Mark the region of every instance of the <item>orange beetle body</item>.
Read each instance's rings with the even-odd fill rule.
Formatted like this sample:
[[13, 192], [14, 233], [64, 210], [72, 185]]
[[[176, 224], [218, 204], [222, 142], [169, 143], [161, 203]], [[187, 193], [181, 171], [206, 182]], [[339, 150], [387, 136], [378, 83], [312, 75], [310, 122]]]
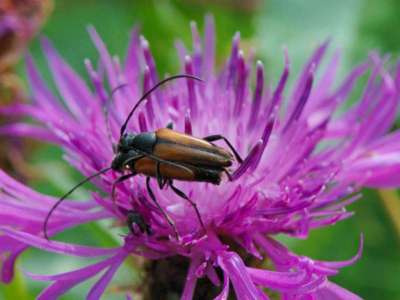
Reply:
[[[164, 128], [158, 130], [153, 133], [149, 132], [139, 134], [135, 136], [131, 135], [126, 135], [126, 140], [131, 140], [126, 148], [121, 142], [119, 146], [120, 152], [130, 154], [126, 156], [125, 165], [121, 159], [119, 164], [114, 163], [116, 170], [129, 169], [138, 173], [153, 177], [174, 180], [207, 182], [215, 184], [219, 184], [221, 180], [221, 176], [225, 169], [232, 165], [233, 156], [228, 151], [209, 142], [189, 135], [180, 133], [168, 128]], [[135, 156], [138, 158], [130, 160]]]

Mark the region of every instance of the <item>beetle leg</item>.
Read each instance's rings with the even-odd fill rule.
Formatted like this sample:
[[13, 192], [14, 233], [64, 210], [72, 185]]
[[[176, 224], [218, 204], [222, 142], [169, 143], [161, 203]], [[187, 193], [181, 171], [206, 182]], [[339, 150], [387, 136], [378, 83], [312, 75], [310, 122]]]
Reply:
[[166, 220], [167, 220], [168, 224], [172, 227], [175, 234], [176, 239], [179, 240], [179, 235], [177, 231], [176, 227], [174, 223], [166, 212], [165, 212], [156, 199], [154, 194], [150, 186], [150, 177], [147, 177], [146, 180], [146, 184], [147, 190], [152, 200], [156, 205], [163, 215]]
[[164, 179], [161, 186], [161, 188], [162, 190], [167, 183], [169, 181], [166, 179]]
[[136, 172], [132, 172], [134, 173], [127, 174], [120, 177], [115, 180], [112, 185], [112, 192], [111, 192], [113, 207], [115, 208], [115, 212], [117, 207], [116, 201], [116, 197], [115, 199], [116, 194], [116, 190], [117, 184], [118, 184], [138, 174]]
[[228, 170], [224, 169], [224, 172], [227, 176], [229, 180], [229, 181], [233, 181], [232, 175], [230, 174]]
[[162, 190], [163, 189], [167, 182], [167, 179], [164, 179], [161, 174], [160, 169], [161, 163], [159, 162], [157, 162], [156, 167], [156, 176], [159, 187]]
[[172, 180], [170, 180], [169, 183], [169, 185], [176, 194], [180, 197], [184, 199], [192, 206], [195, 211], [200, 224], [202, 228], [206, 231], [205, 226], [202, 219], [196, 203], [189, 198], [186, 194], [174, 186]]
[[169, 122], [166, 126], [167, 129], [171, 129], [172, 131], [173, 127], [173, 122], [171, 122], [173, 121]]
[[156, 178], [160, 189], [162, 189], [163, 185], [163, 180], [161, 176], [160, 167], [160, 162], [157, 162], [156, 165]]
[[210, 142], [216, 141], [219, 140], [224, 140], [224, 141], [231, 150], [233, 153], [236, 159], [240, 164], [241, 162], [242, 164], [243, 160], [231, 143], [223, 136], [221, 135], [209, 135], [211, 136], [204, 137], [203, 140]]

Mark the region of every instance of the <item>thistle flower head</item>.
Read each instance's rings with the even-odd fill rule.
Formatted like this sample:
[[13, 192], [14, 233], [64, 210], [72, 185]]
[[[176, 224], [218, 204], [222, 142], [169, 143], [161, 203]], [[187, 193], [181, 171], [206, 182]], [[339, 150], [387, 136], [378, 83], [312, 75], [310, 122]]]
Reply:
[[[243, 163], [235, 163], [229, 169], [231, 180], [225, 174], [220, 185], [198, 182], [174, 181], [174, 185], [194, 202], [203, 223], [203, 227], [193, 206], [170, 188], [160, 190], [154, 178], [149, 182], [154, 197], [173, 223], [180, 237], [175, 236], [173, 227], [151, 197], [144, 175], [139, 174], [118, 184], [115, 193], [115, 206], [111, 198], [112, 185], [122, 174], [111, 170], [92, 180], [103, 193], [94, 193], [87, 202], [64, 201], [52, 215], [48, 229], [50, 236], [82, 223], [109, 218], [124, 224], [133, 218], [132, 229], [121, 241], [121, 247], [112, 249], [94, 248], [43, 239], [42, 227], [44, 218], [57, 199], [37, 193], [2, 173], [0, 177], [1, 232], [0, 251], [3, 255], [2, 280], [11, 281], [15, 259], [29, 247], [37, 247], [51, 252], [84, 257], [108, 257], [95, 264], [73, 271], [55, 275], [30, 274], [31, 278], [53, 282], [40, 295], [41, 300], [55, 298], [79, 283], [102, 272], [101, 277], [88, 293], [88, 299], [99, 298], [126, 256], [137, 255], [153, 260], [161, 260], [175, 256], [185, 257], [189, 262], [186, 281], [182, 283], [182, 299], [192, 299], [198, 278], [205, 277], [221, 289], [216, 299], [227, 299], [231, 285], [239, 299], [268, 299], [265, 289], [280, 293], [286, 299], [359, 299], [359, 297], [328, 281], [328, 277], [337, 274], [340, 268], [354, 263], [361, 255], [362, 242], [356, 255], [350, 260], [338, 262], [320, 261], [294, 254], [273, 237], [281, 232], [294, 238], [306, 238], [310, 230], [331, 225], [353, 215], [344, 208], [359, 197], [357, 193], [361, 187], [387, 187], [400, 185], [398, 131], [388, 133], [395, 119], [400, 85], [400, 67], [390, 73], [383, 68], [386, 61], [375, 54], [354, 69], [337, 87], [334, 83], [339, 56], [335, 54], [323, 71], [319, 68], [329, 43], [324, 43], [315, 50], [290, 91], [287, 85], [290, 69], [289, 57], [285, 49], [282, 75], [276, 82], [266, 84], [263, 65], [240, 51], [240, 34], [234, 35], [231, 52], [220, 72], [215, 71], [215, 38], [212, 18], [207, 17], [204, 40], [200, 37], [196, 25], [192, 24], [193, 52], [178, 44], [182, 72], [204, 79], [203, 84], [189, 79], [179, 79], [152, 93], [128, 123], [127, 133], [153, 132], [172, 122], [175, 131], [199, 138], [219, 134], [223, 135], [244, 159]], [[88, 59], [85, 63], [91, 83], [90, 88], [66, 63], [47, 40], [41, 41], [58, 90], [66, 106], [49, 90], [41, 78], [31, 58], [27, 57], [27, 67], [32, 93], [32, 103], [3, 109], [3, 113], [27, 115], [37, 120], [37, 124], [10, 124], [0, 129], [5, 134], [28, 136], [60, 145], [66, 153], [65, 159], [83, 174], [88, 176], [110, 166], [115, 156], [112, 146], [120, 140], [120, 128], [136, 100], [160, 80], [148, 42], [134, 29], [125, 62], [111, 56], [93, 27], [88, 30], [99, 53], [98, 68]], [[363, 74], [369, 78], [359, 100], [343, 111], [355, 83]], [[247, 257], [271, 260], [274, 270], [260, 268], [248, 263]], [[112, 102], [108, 102], [110, 91], [121, 84], [126, 85], [113, 93]], [[150, 230], [140, 230], [140, 224], [148, 225]], [[223, 142], [214, 143], [229, 150]]]

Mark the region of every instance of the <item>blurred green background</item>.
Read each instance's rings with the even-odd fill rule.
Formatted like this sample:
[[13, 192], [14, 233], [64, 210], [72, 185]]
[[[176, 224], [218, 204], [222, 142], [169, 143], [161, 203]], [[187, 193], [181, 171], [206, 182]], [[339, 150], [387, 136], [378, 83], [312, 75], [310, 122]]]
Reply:
[[[258, 58], [262, 59], [266, 66], [268, 81], [276, 82], [278, 73], [282, 67], [282, 46], [287, 45], [295, 73], [317, 45], [328, 38], [332, 39], [332, 49], [340, 48], [344, 54], [341, 75], [365, 58], [371, 49], [397, 57], [400, 49], [400, 2], [396, 0], [376, 1], [369, 0], [307, 1], [286, 0], [254, 1], [227, 0], [211, 1], [193, 0], [189, 1], [69, 0], [56, 0], [54, 10], [43, 30], [43, 34], [49, 37], [65, 58], [77, 71], [86, 76], [83, 61], [86, 57], [93, 58], [98, 57], [85, 29], [88, 24], [93, 24], [106, 42], [111, 53], [124, 57], [130, 30], [134, 24], [140, 25], [142, 33], [149, 41], [160, 72], [176, 73], [179, 68], [174, 43], [178, 37], [189, 47], [191, 42], [189, 22], [194, 19], [202, 30], [205, 13], [211, 13], [215, 16], [217, 31], [217, 53], [219, 63], [228, 55], [232, 36], [237, 31], [241, 31], [244, 50], [255, 49]], [[284, 238], [285, 243], [295, 252], [323, 260], [344, 260], [354, 255], [358, 246], [360, 233], [364, 233], [365, 239], [364, 253], [362, 259], [352, 266], [344, 269], [332, 280], [366, 299], [400, 299], [400, 228], [394, 225], [400, 221], [397, 198], [383, 201], [377, 191], [364, 191], [364, 198], [348, 208], [355, 212], [355, 216], [332, 227], [315, 230], [305, 242]], [[61, 160], [62, 154], [59, 150], [49, 146], [35, 147], [28, 159], [41, 174], [40, 178], [32, 179], [31, 184], [41, 191], [59, 196], [81, 178]], [[22, 258], [19, 264], [23, 269], [42, 273], [67, 271], [80, 266], [87, 261], [30, 250]], [[106, 224], [92, 224], [62, 235], [61, 239], [108, 247], [117, 241], [105, 228]], [[21, 272], [10, 286], [0, 286], [0, 299], [33, 299], [46, 284], [29, 280]], [[37, 39], [31, 45], [30, 51], [49, 80], [49, 76]], [[91, 281], [80, 285], [61, 299], [83, 299]], [[135, 277], [126, 265], [117, 275], [115, 282], [123, 282]], [[104, 299], [124, 299], [124, 293], [108, 293]], [[24, 71], [21, 63], [19, 72], [23, 77]], [[82, 198], [86, 192], [80, 191]]]

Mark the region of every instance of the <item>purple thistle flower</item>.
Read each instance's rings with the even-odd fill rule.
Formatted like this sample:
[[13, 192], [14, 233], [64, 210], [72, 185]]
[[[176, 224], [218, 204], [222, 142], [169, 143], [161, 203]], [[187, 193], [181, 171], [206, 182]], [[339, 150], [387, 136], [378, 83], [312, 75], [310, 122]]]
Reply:
[[[12, 279], [15, 261], [22, 252], [30, 247], [70, 256], [104, 258], [97, 263], [77, 270], [55, 275], [28, 274], [35, 280], [51, 281], [50, 285], [40, 294], [39, 299], [54, 299], [83, 281], [101, 273], [101, 277], [88, 293], [87, 299], [98, 299], [125, 258], [132, 254], [156, 261], [178, 256], [190, 261], [185, 282], [181, 282], [183, 300], [193, 299], [198, 279], [204, 277], [219, 288], [215, 299], [227, 299], [231, 285], [239, 299], [269, 299], [264, 289], [278, 293], [285, 299], [361, 299], [331, 282], [327, 278], [338, 273], [341, 268], [352, 264], [361, 256], [362, 238], [357, 254], [351, 259], [339, 262], [320, 261], [294, 254], [274, 238], [275, 234], [283, 233], [294, 238], [306, 238], [310, 230], [331, 225], [352, 215], [345, 206], [361, 197], [357, 193], [361, 187], [395, 187], [400, 186], [399, 131], [388, 132], [395, 121], [400, 83], [400, 66], [390, 74], [384, 67], [386, 60], [373, 53], [365, 63], [358, 66], [335, 88], [334, 83], [339, 55], [334, 55], [326, 69], [316, 76], [328, 44], [324, 43], [314, 51], [290, 93], [286, 87], [291, 65], [286, 51], [282, 75], [272, 89], [265, 84], [263, 64], [257, 61], [256, 68], [239, 48], [240, 35], [235, 35], [230, 56], [220, 73], [214, 73], [215, 40], [213, 20], [209, 16], [206, 20], [205, 39], [201, 39], [195, 24], [191, 24], [195, 49], [191, 53], [179, 44], [182, 72], [200, 77], [204, 84], [181, 78], [152, 94], [132, 119], [127, 130], [131, 132], [153, 131], [173, 121], [175, 130], [201, 137], [213, 134], [224, 134], [245, 158], [243, 164], [232, 167], [234, 181], [223, 180], [220, 186], [194, 182], [176, 182], [177, 186], [196, 203], [207, 231], [202, 230], [192, 206], [168, 189], [160, 191], [152, 181], [155, 196], [176, 225], [181, 239], [174, 238], [174, 232], [147, 194], [144, 176], [137, 176], [117, 186], [116, 197], [119, 211], [115, 211], [110, 195], [112, 184], [120, 174], [110, 171], [92, 180], [107, 197], [94, 192], [87, 202], [66, 201], [56, 210], [49, 223], [49, 236], [80, 224], [108, 218], [125, 223], [130, 209], [140, 213], [151, 228], [152, 235], [133, 231], [123, 238], [121, 247], [110, 249], [95, 248], [43, 239], [42, 224], [50, 208], [57, 199], [36, 192], [0, 172], [0, 251], [2, 259], [2, 282], [8, 282]], [[94, 28], [88, 30], [100, 56], [97, 70], [89, 60], [84, 61], [92, 83], [92, 90], [62, 59], [49, 42], [43, 38], [42, 44], [59, 93], [66, 106], [51, 92], [43, 81], [31, 58], [27, 57], [27, 67], [33, 102], [0, 109], [5, 114], [29, 116], [39, 122], [10, 124], [0, 128], [0, 133], [15, 136], [28, 136], [59, 145], [65, 150], [66, 160], [83, 174], [88, 176], [110, 165], [114, 157], [113, 144], [119, 140], [119, 129], [136, 100], [160, 79], [147, 41], [134, 29], [124, 65], [110, 55]], [[342, 110], [357, 79], [369, 72], [369, 79], [359, 100], [346, 111]], [[254, 261], [269, 258], [274, 269], [263, 269], [248, 261]], [[108, 91], [122, 84], [128, 85], [116, 91], [111, 105], [107, 104]], [[256, 76], [254, 90], [250, 88], [252, 73]], [[109, 111], [106, 119], [105, 106]]]

